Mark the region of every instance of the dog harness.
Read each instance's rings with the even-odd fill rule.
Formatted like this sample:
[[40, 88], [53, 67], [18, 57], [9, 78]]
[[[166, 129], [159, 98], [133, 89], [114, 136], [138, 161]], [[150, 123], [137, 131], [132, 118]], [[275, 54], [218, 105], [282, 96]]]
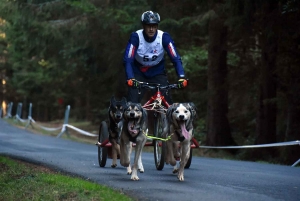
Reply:
[[140, 130], [139, 132], [136, 136], [132, 137], [130, 134], [128, 135], [129, 139], [129, 141], [136, 143], [136, 141], [137, 137], [141, 134]]

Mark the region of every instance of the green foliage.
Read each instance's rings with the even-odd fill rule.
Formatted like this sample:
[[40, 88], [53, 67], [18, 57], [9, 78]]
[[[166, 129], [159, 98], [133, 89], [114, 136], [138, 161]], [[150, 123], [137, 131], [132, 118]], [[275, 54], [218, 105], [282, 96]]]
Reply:
[[197, 47], [193, 46], [194, 47], [190, 47], [189, 50], [183, 50], [182, 53], [183, 56], [182, 57], [183, 64], [185, 68], [185, 71], [188, 73], [200, 72], [204, 70], [207, 70], [207, 64], [208, 54], [207, 50], [206, 50], [201, 47]]
[[67, 0], [65, 1], [67, 5], [69, 5], [73, 8], [77, 8], [83, 13], [93, 13], [98, 11], [98, 8], [94, 7], [96, 6], [89, 1], [87, 0]]

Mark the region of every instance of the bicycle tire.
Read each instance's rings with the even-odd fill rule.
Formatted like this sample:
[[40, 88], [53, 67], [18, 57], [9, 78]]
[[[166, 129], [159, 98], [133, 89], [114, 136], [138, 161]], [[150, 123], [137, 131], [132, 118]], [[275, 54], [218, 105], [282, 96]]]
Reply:
[[187, 169], [189, 169], [190, 166], [192, 161], [192, 148], [190, 148], [190, 155], [188, 160], [184, 168]]
[[[108, 153], [108, 148], [106, 147], [102, 147], [98, 146], [98, 162], [100, 167], [105, 167], [107, 159]], [[107, 123], [104, 121], [102, 121], [100, 126], [99, 131], [98, 141], [101, 143], [103, 143], [107, 138], [108, 140], [108, 130]]]
[[[155, 165], [157, 170], [162, 170], [164, 167], [166, 151], [166, 142], [161, 140], [158, 140], [154, 139], [153, 141], [154, 151], [154, 155]], [[164, 123], [165, 120], [166, 122], [165, 115], [163, 114], [156, 113], [156, 115], [154, 115], [154, 136], [157, 137], [162, 138]]]

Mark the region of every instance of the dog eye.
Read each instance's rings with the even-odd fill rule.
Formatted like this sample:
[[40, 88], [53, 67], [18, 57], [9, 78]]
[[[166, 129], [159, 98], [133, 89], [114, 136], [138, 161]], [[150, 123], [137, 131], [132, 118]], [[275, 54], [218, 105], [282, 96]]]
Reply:
[[185, 112], [186, 113], [188, 113], [187, 109]]
[[175, 111], [175, 113], [179, 113], [179, 111]]

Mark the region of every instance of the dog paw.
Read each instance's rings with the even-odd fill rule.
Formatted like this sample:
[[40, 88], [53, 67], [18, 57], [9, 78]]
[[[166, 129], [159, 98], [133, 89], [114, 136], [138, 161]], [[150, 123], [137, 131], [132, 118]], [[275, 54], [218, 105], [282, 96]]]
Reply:
[[113, 168], [117, 167], [117, 164], [112, 164], [111, 167]]
[[140, 179], [139, 178], [137, 174], [137, 169], [133, 168], [132, 170], [131, 179], [132, 180], [136, 181]]
[[184, 175], [182, 174], [178, 174], [178, 176], [177, 176], [179, 181], [184, 181]]
[[172, 172], [174, 174], [178, 173], [178, 169], [176, 169], [174, 168]]
[[135, 176], [132, 175], [131, 178], [131, 180], [136, 181], [140, 180], [139, 179], [139, 177], [137, 175]]
[[132, 174], [132, 170], [130, 166], [128, 166], [127, 169], [127, 174], [130, 175]]
[[144, 169], [143, 166], [139, 167], [138, 169], [140, 173], [144, 173]]

